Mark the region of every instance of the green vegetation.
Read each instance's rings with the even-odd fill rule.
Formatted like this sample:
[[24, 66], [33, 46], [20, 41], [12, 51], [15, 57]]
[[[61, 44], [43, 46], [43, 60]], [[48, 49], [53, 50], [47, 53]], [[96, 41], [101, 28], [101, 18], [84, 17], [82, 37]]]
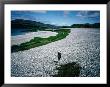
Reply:
[[58, 29], [60, 30], [55, 30], [53, 31], [59, 33], [55, 36], [51, 36], [47, 38], [34, 37], [34, 39], [32, 39], [28, 42], [23, 43], [19, 45], [14, 45], [11, 47], [11, 51], [14, 52], [26, 50], [28, 50], [28, 49], [40, 46], [53, 42], [64, 38], [70, 33], [70, 30], [68, 29]]
[[63, 64], [65, 65], [60, 65], [60, 67], [56, 68], [58, 70], [58, 74], [52, 76], [55, 77], [78, 77], [79, 76], [81, 67], [79, 66], [80, 65], [75, 62], [71, 62], [73, 63]]

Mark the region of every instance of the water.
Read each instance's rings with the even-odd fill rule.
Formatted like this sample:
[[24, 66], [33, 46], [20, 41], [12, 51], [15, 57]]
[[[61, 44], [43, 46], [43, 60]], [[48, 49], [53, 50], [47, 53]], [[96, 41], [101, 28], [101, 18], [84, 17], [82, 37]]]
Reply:
[[[14, 33], [14, 36], [11, 36], [11, 45], [20, 45], [22, 43], [28, 42], [32, 39], [34, 39], [34, 37], [35, 37], [47, 38], [51, 36], [55, 36], [59, 33], [56, 32], [48, 31], [44, 31], [30, 32], [26, 33], [28, 32], [23, 33], [25, 32], [22, 33], [22, 30], [21, 33], [19, 29], [19, 31], [14, 31], [17, 33]], [[24, 34], [25, 34], [25, 35], [24, 36]]]
[[80, 77], [99, 77], [100, 75], [100, 29], [82, 29], [74, 28], [76, 29], [71, 29], [71, 31], [69, 35], [64, 39], [50, 43], [49, 44], [38, 47], [33, 48], [29, 50], [22, 51], [14, 53], [11, 54], [11, 76], [19, 77], [20, 76], [24, 77], [28, 76], [39, 77], [49, 77], [57, 72], [55, 70], [55, 65], [54, 61], [58, 60], [57, 53], [60, 51], [62, 57], [60, 60], [59, 64], [65, 64], [71, 62], [75, 62], [79, 64], [80, 64], [81, 68], [82, 68], [80, 72]]
[[25, 31], [26, 32], [22, 31], [26, 29], [12, 29], [11, 32], [11, 36], [22, 35], [28, 32], [27, 30], [27, 32]]

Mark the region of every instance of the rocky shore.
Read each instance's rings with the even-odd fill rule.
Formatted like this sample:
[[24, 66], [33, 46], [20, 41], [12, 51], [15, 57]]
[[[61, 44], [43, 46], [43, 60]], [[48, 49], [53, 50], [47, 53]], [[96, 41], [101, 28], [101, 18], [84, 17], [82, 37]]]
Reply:
[[[69, 63], [72, 62], [76, 62], [81, 66], [80, 77], [99, 77], [100, 75], [100, 30], [98, 29], [80, 29], [74, 28], [76, 29], [71, 29], [71, 31], [69, 35], [65, 38], [61, 40], [50, 43], [49, 44], [38, 47], [33, 48], [28, 50], [11, 53], [11, 76], [18, 77], [50, 77], [58, 72], [56, 69], [55, 71], [56, 65], [63, 64]], [[60, 52], [61, 52], [61, 57], [60, 61], [57, 64], [53, 61], [57, 61], [58, 59], [57, 53]], [[12, 43], [14, 43], [13, 40], [12, 38]], [[22, 42], [21, 40], [20, 44]]]

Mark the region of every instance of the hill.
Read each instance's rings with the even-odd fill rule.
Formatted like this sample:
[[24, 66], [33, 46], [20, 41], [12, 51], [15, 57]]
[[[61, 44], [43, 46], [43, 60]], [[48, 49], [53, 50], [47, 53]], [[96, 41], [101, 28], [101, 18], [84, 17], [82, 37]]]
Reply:
[[57, 26], [49, 24], [45, 24], [41, 22], [34, 21], [30, 20], [18, 19], [14, 19], [16, 20], [12, 20], [11, 23], [11, 29], [18, 29], [31, 30], [39, 30], [52, 29], [65, 28], [100, 28], [100, 23], [95, 23], [91, 24], [87, 23], [83, 24], [73, 24], [69, 26]]
[[73, 24], [70, 26], [62, 26], [62, 28], [100, 28], [100, 23], [94, 23], [92, 24], [86, 23], [84, 24]]
[[12, 20], [11, 23], [11, 29], [21, 29], [19, 28], [24, 29], [39, 29], [37, 30], [41, 29], [39, 30], [44, 29], [52, 28], [50, 29], [54, 28], [58, 28], [58, 26], [53, 25], [49, 24], [45, 24], [40, 22], [30, 20], [18, 19], [14, 19], [16, 20]]

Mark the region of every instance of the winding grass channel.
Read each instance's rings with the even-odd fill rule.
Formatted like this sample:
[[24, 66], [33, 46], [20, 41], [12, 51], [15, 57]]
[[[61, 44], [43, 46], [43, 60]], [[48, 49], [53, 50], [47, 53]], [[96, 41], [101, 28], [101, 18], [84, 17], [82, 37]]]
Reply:
[[45, 45], [52, 42], [60, 40], [66, 37], [70, 32], [70, 30], [68, 29], [58, 29], [60, 30], [55, 30], [53, 31], [59, 33], [55, 36], [51, 36], [47, 38], [35, 37], [28, 42], [22, 43], [19, 45], [15, 45], [11, 46], [11, 52], [15, 52], [27, 50], [32, 48], [40, 46]]

